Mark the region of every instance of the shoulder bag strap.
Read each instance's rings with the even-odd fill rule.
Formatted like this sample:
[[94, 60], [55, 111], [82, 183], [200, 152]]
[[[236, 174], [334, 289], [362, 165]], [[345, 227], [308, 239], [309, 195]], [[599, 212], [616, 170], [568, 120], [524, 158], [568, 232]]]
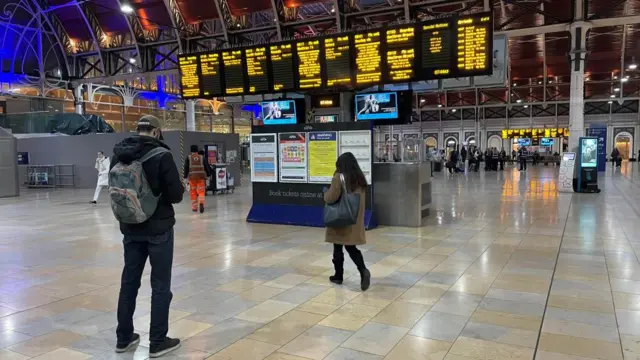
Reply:
[[348, 194], [349, 192], [346, 186], [345, 179], [344, 180], [344, 176], [341, 172], [340, 174], [340, 177], [341, 185], [343, 192], [344, 192]]
[[163, 147], [157, 147], [151, 150], [138, 160], [142, 163], [144, 163], [154, 157], [161, 154], [168, 152], [168, 150]]

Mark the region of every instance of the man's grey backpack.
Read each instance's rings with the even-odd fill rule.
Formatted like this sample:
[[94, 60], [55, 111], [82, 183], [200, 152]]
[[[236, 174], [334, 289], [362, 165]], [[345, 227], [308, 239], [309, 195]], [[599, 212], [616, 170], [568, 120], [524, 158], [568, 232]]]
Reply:
[[128, 224], [141, 224], [148, 220], [153, 214], [157, 207], [159, 197], [154, 195], [145, 175], [143, 168], [143, 164], [154, 157], [168, 152], [167, 148], [157, 147], [147, 153], [138, 160], [134, 160], [129, 165], [119, 162], [109, 171], [109, 193], [112, 210], [116, 219], [120, 222]]

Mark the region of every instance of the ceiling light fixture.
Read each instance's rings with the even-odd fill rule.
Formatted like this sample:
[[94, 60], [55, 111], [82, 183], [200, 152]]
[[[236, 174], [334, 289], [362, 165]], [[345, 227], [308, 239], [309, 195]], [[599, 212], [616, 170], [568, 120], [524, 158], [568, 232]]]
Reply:
[[125, 2], [121, 4], [120, 8], [121, 12], [125, 13], [126, 14], [130, 14], [134, 12], [134, 10], [132, 6], [128, 3]]
[[454, 113], [456, 112], [456, 109], [452, 109], [451, 112]]
[[442, 104], [438, 104], [437, 107], [440, 108], [442, 107]]
[[627, 77], [623, 78], [621, 80], [622, 82], [626, 82], [630, 79]]
[[627, 69], [634, 70], [637, 68], [637, 64], [633, 63], [629, 65], [628, 67], [629, 68]]
[[611, 101], [606, 102], [609, 104], [610, 104], [614, 103]]
[[612, 95], [611, 93], [610, 98], [615, 98], [616, 97], [613, 93]]
[[528, 109], [528, 105], [524, 105], [525, 110], [527, 107]]
[[420, 99], [420, 103], [424, 103], [426, 100], [424, 99]]
[[134, 64], [136, 63], [136, 59], [132, 57], [133, 58], [129, 58], [129, 63]]
[[331, 11], [331, 13], [335, 13], [335, 8], [333, 8], [329, 11]]
[[617, 87], [613, 89], [614, 91], [615, 92], [619, 92], [620, 90], [621, 89]]
[[521, 99], [517, 99], [516, 101], [517, 103], [521, 103], [523, 101]]

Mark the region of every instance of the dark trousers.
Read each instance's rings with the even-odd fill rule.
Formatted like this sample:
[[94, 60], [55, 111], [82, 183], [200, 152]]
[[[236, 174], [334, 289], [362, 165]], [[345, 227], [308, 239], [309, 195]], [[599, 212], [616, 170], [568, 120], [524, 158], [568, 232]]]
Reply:
[[147, 258], [149, 258], [151, 266], [151, 282], [152, 292], [151, 307], [150, 344], [155, 345], [164, 342], [168, 331], [168, 324], [169, 308], [172, 297], [170, 289], [174, 241], [174, 231], [172, 229], [164, 234], [155, 236], [137, 236], [125, 235], [123, 240], [124, 246], [124, 257], [125, 263], [122, 275], [117, 314], [118, 326], [116, 331], [118, 343], [127, 343], [131, 340], [134, 330], [133, 319], [138, 291]]
[[[360, 251], [355, 245], [345, 245], [346, 250], [350, 257], [357, 267], [359, 271], [366, 269], [362, 253]], [[333, 253], [333, 261], [337, 272], [340, 276], [343, 272], [343, 266], [344, 260], [343, 245], [338, 244], [334, 244]]]
[[525, 170], [527, 169], [527, 165], [526, 158], [522, 157], [519, 159], [520, 165], [520, 170]]
[[500, 159], [499, 162], [500, 166], [500, 170], [504, 170], [504, 165], [505, 161], [504, 159]]

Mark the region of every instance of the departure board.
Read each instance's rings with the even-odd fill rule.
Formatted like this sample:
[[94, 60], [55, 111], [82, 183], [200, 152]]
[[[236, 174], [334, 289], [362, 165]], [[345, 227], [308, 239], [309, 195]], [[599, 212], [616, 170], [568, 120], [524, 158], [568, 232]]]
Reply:
[[245, 52], [248, 88], [248, 93], [252, 94], [259, 93], [264, 93], [269, 91], [269, 85], [267, 73], [267, 47], [259, 47], [255, 48], [246, 49]]
[[447, 77], [451, 72], [452, 48], [450, 42], [452, 38], [450, 24], [449, 22], [440, 22], [421, 25], [422, 34], [421, 35], [421, 66], [423, 73], [423, 77]]
[[356, 86], [370, 85], [380, 83], [382, 79], [381, 62], [382, 57], [381, 46], [381, 41], [380, 30], [376, 31], [371, 31], [363, 33], [357, 33], [354, 35], [355, 57], [355, 82]]
[[244, 73], [242, 61], [242, 50], [235, 50], [231, 51], [222, 51], [222, 57], [224, 69], [225, 91], [224, 90], [225, 95], [239, 95], [244, 93]]
[[493, 15], [489, 12], [425, 21], [329, 35], [234, 49], [225, 49], [197, 54], [179, 55], [179, 64], [183, 97], [188, 98], [277, 93], [289, 92], [358, 90], [393, 83], [406, 83], [437, 79], [491, 75], [493, 70]]
[[310, 89], [319, 88], [322, 86], [321, 75], [320, 50], [320, 42], [317, 38], [316, 40], [302, 41], [296, 43], [297, 56], [298, 60], [298, 71], [299, 77], [298, 79], [299, 89]]
[[487, 50], [492, 39], [488, 37], [492, 29], [491, 16], [483, 16], [481, 17], [463, 17], [457, 20], [457, 67], [460, 72], [472, 72], [483, 71], [487, 69], [489, 65], [489, 60], [492, 56]]
[[386, 30], [386, 57], [387, 61], [385, 74], [387, 75], [385, 80], [391, 82], [407, 82], [414, 78], [415, 74], [414, 68], [415, 52], [415, 26], [407, 26], [398, 28]]
[[223, 95], [221, 83], [220, 66], [220, 53], [209, 53], [207, 54], [201, 54], [199, 58], [201, 69], [201, 75], [202, 97], [211, 97]]
[[182, 96], [185, 98], [196, 98], [201, 96], [200, 91], [199, 69], [197, 56], [191, 56], [179, 57], [179, 67], [181, 75]]
[[293, 44], [290, 43], [286, 44], [270, 45], [270, 56], [271, 68], [273, 83], [272, 90], [275, 92], [292, 90], [295, 88], [294, 81], [294, 67], [292, 45]]
[[351, 75], [350, 66], [351, 56], [350, 35], [345, 35], [343, 36], [329, 37], [324, 39], [325, 54], [324, 59], [326, 66], [326, 86], [331, 88], [334, 87], [351, 87]]

